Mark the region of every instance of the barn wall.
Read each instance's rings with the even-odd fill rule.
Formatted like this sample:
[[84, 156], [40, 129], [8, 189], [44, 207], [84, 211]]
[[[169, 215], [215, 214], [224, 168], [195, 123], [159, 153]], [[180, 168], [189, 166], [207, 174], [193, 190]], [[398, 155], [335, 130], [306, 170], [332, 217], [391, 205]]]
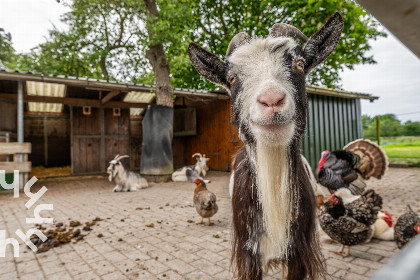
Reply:
[[32, 142], [32, 151], [29, 156], [29, 160], [32, 161], [32, 166], [44, 166], [48, 167], [57, 166], [63, 166], [70, 165], [70, 120], [69, 116], [37, 116], [25, 115], [24, 120], [24, 142]]
[[4, 101], [0, 101], [0, 132], [11, 132], [16, 133], [17, 129], [17, 106], [16, 102]]
[[[314, 169], [316, 168], [321, 152], [325, 150], [333, 150], [340, 149], [348, 143], [363, 136], [361, 113], [360, 99], [339, 98], [319, 95], [308, 94], [308, 117], [307, 126], [301, 147], [304, 155]], [[217, 100], [207, 104], [194, 103], [186, 105], [196, 107], [197, 117], [197, 135], [195, 136], [174, 138], [173, 146], [174, 160], [174, 167], [178, 168], [187, 164], [195, 164], [195, 160], [190, 157], [196, 152], [204, 154], [210, 158], [209, 165], [210, 169], [215, 170], [226, 171], [230, 170], [230, 163], [235, 153], [242, 144], [237, 135], [237, 129], [232, 123], [230, 117], [230, 100]]]
[[309, 94], [308, 97], [308, 114], [307, 127], [304, 138], [302, 142], [302, 147], [303, 153], [311, 165], [314, 170], [320, 158], [321, 152], [325, 150], [333, 150], [342, 149], [348, 143], [363, 136], [360, 105], [360, 99], [341, 98]]
[[118, 154], [123, 155], [130, 155], [130, 136], [129, 138], [130, 124], [129, 109], [120, 109], [120, 116], [114, 116], [112, 108], [99, 108], [91, 107], [91, 115], [83, 115], [82, 107], [73, 107], [72, 110], [72, 174], [89, 174], [106, 172], [106, 168], [111, 160]]
[[130, 123], [130, 129], [131, 133], [130, 140], [130, 149], [131, 157], [130, 161], [131, 165], [131, 169], [132, 169], [138, 172], [140, 169], [141, 156], [142, 146], [142, 119], [140, 118], [131, 118]]
[[229, 171], [232, 157], [240, 146], [236, 130], [230, 120], [230, 100], [216, 100], [208, 104], [199, 103], [187, 105], [196, 107], [197, 127], [197, 135], [177, 138], [174, 138], [173, 150], [174, 156], [174, 166], [177, 168], [186, 164], [191, 165], [197, 162], [191, 156], [196, 152], [204, 154], [211, 159], [208, 163], [210, 170]]

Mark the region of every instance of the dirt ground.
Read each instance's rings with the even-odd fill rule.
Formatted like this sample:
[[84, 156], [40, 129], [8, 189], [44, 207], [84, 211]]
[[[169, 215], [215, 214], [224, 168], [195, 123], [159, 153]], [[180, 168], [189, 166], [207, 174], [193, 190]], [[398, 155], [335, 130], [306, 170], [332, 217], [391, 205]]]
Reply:
[[[13, 258], [12, 246], [7, 246], [6, 257], [0, 257], [0, 279], [185, 279], [231, 279], [230, 258], [231, 211], [228, 190], [229, 174], [221, 172], [210, 172], [207, 179], [213, 180], [207, 187], [216, 194], [219, 211], [213, 219], [215, 225], [210, 227], [194, 224], [200, 219], [192, 204], [194, 183], [150, 183], [151, 187], [137, 192], [123, 193], [111, 193], [113, 185], [103, 177], [74, 177], [63, 179], [58, 178], [38, 181], [36, 187], [46, 186], [48, 190], [30, 209], [26, 209], [25, 203], [29, 200], [22, 192], [19, 198], [14, 198], [11, 191], [0, 192], [0, 230], [6, 230], [6, 237], [16, 238], [20, 244], [20, 257]], [[53, 204], [54, 210], [40, 213], [42, 217], [53, 217], [55, 223], [62, 222], [66, 225], [72, 220], [79, 221], [83, 224], [98, 217], [102, 220], [91, 227], [91, 231], [82, 231], [86, 236], [79, 242], [65, 244], [40, 254], [35, 254], [25, 246], [15, 233], [18, 228], [25, 232], [32, 226], [25, 223], [25, 218], [33, 217], [34, 208], [41, 203]], [[328, 279], [366, 279], [387, 262], [399, 251], [394, 242], [374, 240], [368, 244], [354, 246], [350, 257], [344, 259], [328, 251], [339, 246], [327, 241], [322, 242], [323, 252], [327, 261]], [[420, 211], [420, 168], [390, 168], [385, 177], [380, 181], [373, 179], [368, 182], [368, 186], [375, 189], [383, 198], [385, 208], [395, 219], [405, 211], [405, 205], [409, 202], [415, 211]], [[264, 279], [282, 279], [280, 271], [265, 274]]]

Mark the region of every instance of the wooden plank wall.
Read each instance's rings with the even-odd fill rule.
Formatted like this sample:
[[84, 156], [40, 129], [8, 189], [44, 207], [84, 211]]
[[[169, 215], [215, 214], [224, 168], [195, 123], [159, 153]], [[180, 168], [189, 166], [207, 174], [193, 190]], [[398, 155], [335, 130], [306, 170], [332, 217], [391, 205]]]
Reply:
[[141, 157], [142, 147], [142, 119], [140, 118], [132, 118], [130, 121], [130, 141], [131, 165], [131, 169], [136, 170], [136, 171], [140, 170]]
[[[29, 156], [29, 160], [32, 161], [32, 166], [45, 166], [49, 167], [70, 165], [70, 116], [52, 116], [44, 115], [46, 116], [25, 115], [24, 120], [24, 136], [25, 142], [29, 142], [32, 143], [32, 152]], [[45, 148], [47, 148], [47, 153], [45, 152]]]
[[[113, 116], [112, 108], [104, 108], [105, 126], [105, 166], [107, 167], [109, 163], [117, 154], [122, 155], [130, 155], [130, 145], [129, 132], [130, 114], [129, 109], [121, 109], [121, 116]], [[129, 162], [129, 160], [124, 160], [124, 163]]]
[[73, 131], [73, 158], [72, 156], [73, 173], [76, 174], [92, 173], [101, 172], [100, 156], [101, 134], [100, 118], [101, 120], [100, 108], [91, 107], [91, 115], [83, 115], [82, 107], [73, 107]]
[[193, 136], [174, 138], [173, 152], [174, 156], [174, 167], [180, 167], [179, 163], [184, 162], [181, 166], [186, 164], [190, 165], [195, 164], [196, 160], [190, 157], [195, 153], [198, 152], [210, 158], [209, 164], [209, 168], [213, 170], [224, 171], [230, 171], [231, 160], [241, 143], [237, 135], [236, 127], [231, 123], [230, 118], [231, 104], [229, 100], [215, 100], [207, 104], [205, 103], [186, 103], [187, 106], [195, 106], [197, 118], [197, 135]]
[[17, 131], [17, 106], [16, 102], [6, 101], [0, 101], [0, 131], [11, 132], [16, 133]]
[[130, 117], [129, 109], [121, 109], [121, 116], [113, 116], [113, 108], [97, 108], [91, 107], [91, 115], [83, 115], [82, 107], [73, 107], [73, 119], [72, 123], [73, 129], [73, 174], [79, 174], [100, 173], [105, 172], [110, 160], [112, 160], [117, 154], [124, 155], [130, 155], [130, 139], [129, 135]]

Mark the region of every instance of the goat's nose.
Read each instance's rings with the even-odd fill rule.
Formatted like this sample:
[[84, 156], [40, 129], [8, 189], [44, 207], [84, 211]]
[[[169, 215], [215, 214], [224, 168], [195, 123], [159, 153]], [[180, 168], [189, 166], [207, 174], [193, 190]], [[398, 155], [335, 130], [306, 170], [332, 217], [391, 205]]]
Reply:
[[270, 91], [262, 94], [257, 98], [257, 102], [264, 107], [271, 108], [274, 112], [278, 112], [285, 103], [286, 98], [286, 94], [279, 92], [274, 92]]

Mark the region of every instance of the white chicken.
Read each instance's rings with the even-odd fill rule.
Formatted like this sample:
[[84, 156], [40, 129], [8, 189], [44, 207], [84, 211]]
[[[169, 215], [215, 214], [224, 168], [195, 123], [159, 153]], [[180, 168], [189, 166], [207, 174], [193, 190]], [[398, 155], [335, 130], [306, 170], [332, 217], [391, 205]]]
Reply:
[[378, 217], [374, 224], [374, 233], [373, 237], [382, 240], [388, 240], [386, 241], [394, 240], [394, 233], [393, 220], [390, 214], [385, 211], [379, 211], [378, 213]]

